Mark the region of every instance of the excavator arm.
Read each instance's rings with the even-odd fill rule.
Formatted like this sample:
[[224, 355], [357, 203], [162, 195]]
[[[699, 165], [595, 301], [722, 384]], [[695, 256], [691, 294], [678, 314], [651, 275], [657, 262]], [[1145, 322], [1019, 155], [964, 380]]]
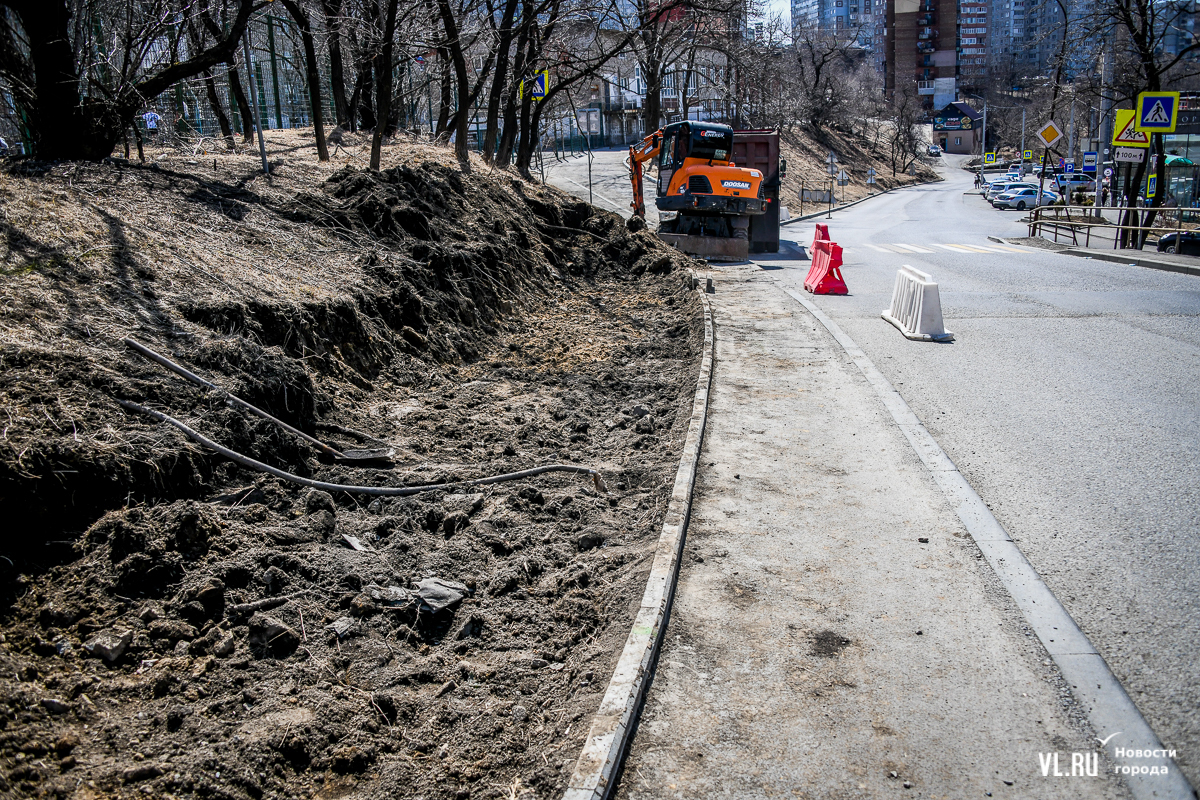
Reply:
[[662, 139], [661, 129], [644, 138], [640, 143], [630, 146], [630, 152], [627, 164], [630, 171], [634, 198], [631, 204], [634, 215], [644, 219], [645, 215], [643, 184], [643, 171], [642, 164], [654, 158], [660, 151]]

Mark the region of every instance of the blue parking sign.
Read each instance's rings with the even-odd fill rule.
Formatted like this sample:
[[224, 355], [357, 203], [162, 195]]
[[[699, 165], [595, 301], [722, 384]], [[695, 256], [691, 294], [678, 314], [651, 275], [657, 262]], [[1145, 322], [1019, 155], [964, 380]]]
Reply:
[[1072, 174], [1075, 170], [1075, 165], [1073, 161], [1070, 161], [1065, 163], [1065, 172], [1068, 174]]

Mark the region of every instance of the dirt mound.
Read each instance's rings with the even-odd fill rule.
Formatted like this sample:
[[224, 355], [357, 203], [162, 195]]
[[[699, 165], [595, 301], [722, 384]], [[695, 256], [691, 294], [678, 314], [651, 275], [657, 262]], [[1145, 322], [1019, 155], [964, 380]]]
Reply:
[[[0, 793], [66, 797], [85, 784], [93, 794], [244, 798], [391, 794], [428, 797], [550, 796], [561, 792], [638, 603], [685, 433], [702, 338], [698, 305], [678, 255], [618, 219], [552, 190], [498, 176], [467, 177], [436, 162], [369, 173], [343, 169], [319, 184], [278, 174], [270, 184], [219, 163], [212, 170], [180, 160], [149, 168], [78, 165], [0, 181], [10, 212], [0, 328], [0, 395], [10, 416], [0, 442], [0, 509], [22, 534], [6, 540], [0, 674]], [[227, 462], [150, 419], [121, 411], [115, 397], [161, 408], [224, 445], [287, 471], [332, 483], [366, 485], [453, 483], [559, 461], [601, 468], [610, 494], [569, 473], [390, 499], [313, 491]], [[308, 444], [139, 358], [120, 343], [129, 334], [305, 431], [344, 447], [386, 441], [398, 454], [392, 470], [327, 463]]]

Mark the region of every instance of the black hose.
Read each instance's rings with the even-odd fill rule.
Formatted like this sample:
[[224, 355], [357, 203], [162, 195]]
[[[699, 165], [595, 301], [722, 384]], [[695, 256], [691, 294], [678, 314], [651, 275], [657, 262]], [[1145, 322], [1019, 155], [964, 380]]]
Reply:
[[205, 437], [182, 422], [160, 412], [126, 400], [116, 400], [118, 404], [124, 408], [146, 414], [162, 422], [170, 424], [198, 443], [243, 466], [270, 474], [293, 483], [331, 492], [338, 491], [376, 496], [407, 496], [429, 491], [450, 489], [465, 485], [478, 486], [515, 480], [552, 472], [568, 472], [588, 474], [592, 477], [598, 491], [608, 492], [599, 471], [587, 467], [561, 464], [546, 465], [522, 471], [466, 481], [405, 487], [379, 487], [332, 484], [295, 475], [250, 458], [227, 448]]
[[157, 363], [178, 375], [195, 384], [223, 395], [227, 401], [277, 425], [310, 443], [329, 456], [340, 459], [347, 458], [344, 454], [313, 437], [239, 398], [224, 389], [166, 358], [139, 342], [127, 337], [123, 342], [143, 356]]

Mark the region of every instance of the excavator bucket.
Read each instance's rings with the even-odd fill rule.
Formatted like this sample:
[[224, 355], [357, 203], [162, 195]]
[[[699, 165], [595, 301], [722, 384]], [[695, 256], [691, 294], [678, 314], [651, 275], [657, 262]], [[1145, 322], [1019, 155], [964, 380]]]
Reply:
[[718, 262], [732, 262], [747, 261], [749, 253], [749, 244], [747, 239], [726, 237], [702, 236], [659, 232], [658, 237], [668, 244], [686, 254], [709, 261]]

